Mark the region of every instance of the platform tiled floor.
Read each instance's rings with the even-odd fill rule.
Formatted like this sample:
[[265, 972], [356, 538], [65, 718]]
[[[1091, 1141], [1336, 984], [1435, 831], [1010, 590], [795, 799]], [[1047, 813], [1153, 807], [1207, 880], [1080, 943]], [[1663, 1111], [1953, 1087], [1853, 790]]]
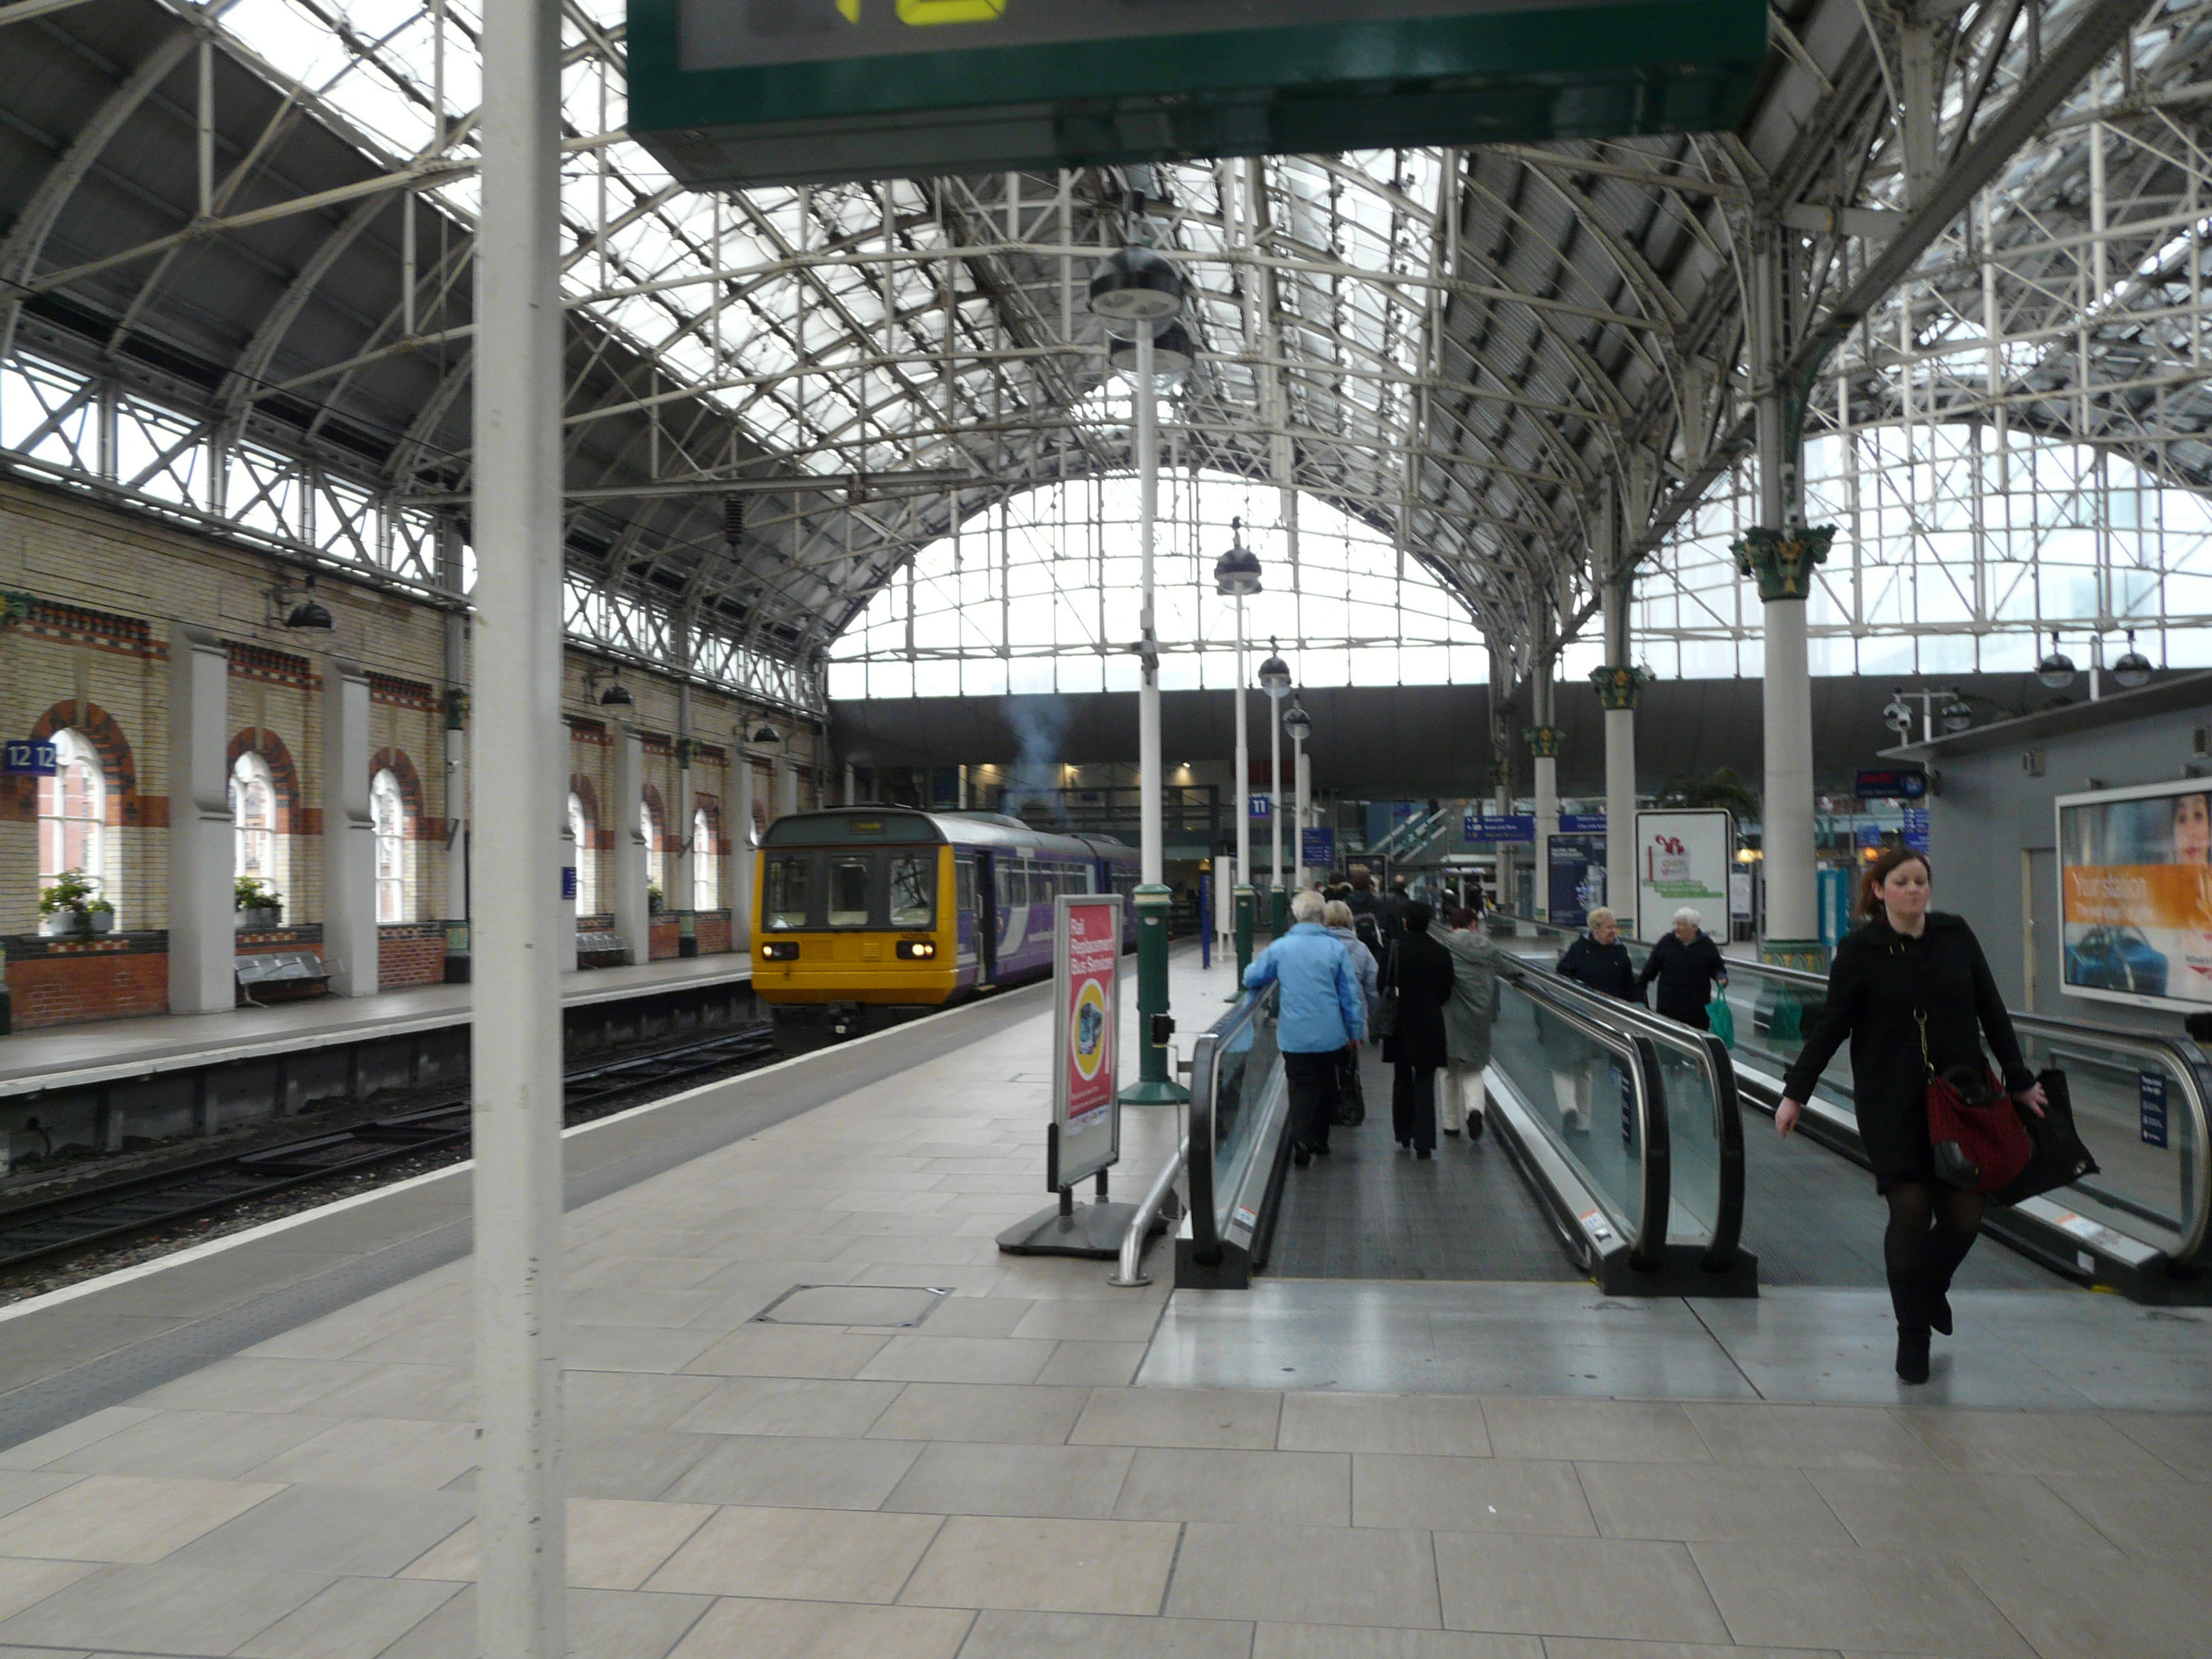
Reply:
[[[1127, 1659], [1717, 1659], [1720, 1654], [2199, 1659], [2212, 1626], [2212, 1413], [1971, 1410], [1899, 1403], [1779, 1404], [1754, 1398], [1569, 1398], [1534, 1373], [1498, 1393], [1351, 1392], [1293, 1374], [1273, 1387], [1134, 1386], [1167, 1291], [1112, 1290], [1099, 1264], [1001, 1259], [992, 1235], [1038, 1204], [1043, 1022], [1035, 1019], [582, 1208], [569, 1218], [570, 1624], [574, 1652], [598, 1659], [1019, 1659], [1064, 1651]], [[440, 1269], [0, 1455], [0, 1659], [123, 1653], [279, 1659], [457, 1659], [475, 1651], [468, 1264]], [[920, 1327], [751, 1323], [766, 1304], [800, 1284], [951, 1290]], [[1813, 1362], [1834, 1332], [1805, 1291], [1739, 1308], [1736, 1347]], [[2032, 1345], [2106, 1297], [1994, 1294], [1971, 1316]], [[1538, 1350], [1564, 1309], [1496, 1305], [1485, 1287], [1405, 1286], [1489, 1313], [1484, 1341]], [[2202, 1366], [2201, 1328], [2189, 1319], [2114, 1355], [2117, 1367]], [[1132, 1115], [1128, 1182], [1140, 1181], [1176, 1126], [1159, 1112]], [[1691, 1329], [1715, 1310], [1667, 1304], [1651, 1316], [1722, 1357], [1735, 1351]], [[1410, 1304], [1384, 1297], [1361, 1316], [1388, 1339]], [[1523, 1285], [1519, 1292], [1598, 1301], [1587, 1289]], [[905, 1298], [854, 1313], [909, 1316]]]

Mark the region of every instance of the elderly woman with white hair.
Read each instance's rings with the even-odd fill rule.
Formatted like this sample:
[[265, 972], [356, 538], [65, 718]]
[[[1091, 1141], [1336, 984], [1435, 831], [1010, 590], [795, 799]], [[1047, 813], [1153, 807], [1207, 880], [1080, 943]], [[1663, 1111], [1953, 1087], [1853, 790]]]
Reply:
[[1708, 1009], [1715, 986], [1727, 984], [1725, 961], [1716, 942], [1702, 930], [1702, 917], [1696, 909], [1686, 906], [1675, 911], [1670, 933], [1656, 942], [1638, 976], [1638, 989], [1656, 981], [1656, 1006], [1660, 1015], [1699, 1030], [1711, 1029]]

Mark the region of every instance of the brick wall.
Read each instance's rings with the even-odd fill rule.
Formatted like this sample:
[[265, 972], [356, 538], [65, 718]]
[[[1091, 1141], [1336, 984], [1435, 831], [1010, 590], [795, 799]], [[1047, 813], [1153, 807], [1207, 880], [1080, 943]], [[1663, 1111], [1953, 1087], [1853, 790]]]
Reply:
[[167, 1013], [167, 967], [166, 948], [140, 949], [131, 941], [112, 938], [91, 941], [22, 945], [11, 949], [5, 975], [12, 999], [14, 1028], [21, 1030]]
[[727, 912], [702, 912], [696, 916], [696, 929], [699, 954], [706, 955], [727, 953], [732, 950], [732, 927]]
[[652, 960], [677, 957], [679, 954], [680, 924], [672, 918], [665, 921], [655, 920], [649, 924], [649, 956]]
[[446, 951], [444, 927], [438, 924], [408, 924], [380, 927], [380, 990], [443, 983]]

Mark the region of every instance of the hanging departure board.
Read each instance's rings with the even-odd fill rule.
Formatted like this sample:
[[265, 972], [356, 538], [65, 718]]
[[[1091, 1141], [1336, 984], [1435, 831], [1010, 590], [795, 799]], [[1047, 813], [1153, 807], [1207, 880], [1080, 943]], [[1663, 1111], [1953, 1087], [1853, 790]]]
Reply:
[[1609, 136], [1734, 126], [1748, 101], [1768, 40], [1765, 0], [629, 0], [629, 129], [688, 184], [804, 182], [1277, 153]]

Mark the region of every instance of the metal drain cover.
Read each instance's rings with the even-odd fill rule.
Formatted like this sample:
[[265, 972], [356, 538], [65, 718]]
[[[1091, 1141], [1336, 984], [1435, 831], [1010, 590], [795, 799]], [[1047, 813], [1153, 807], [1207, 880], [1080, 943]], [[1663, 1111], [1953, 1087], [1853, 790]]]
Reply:
[[802, 1285], [793, 1287], [754, 1316], [750, 1322], [845, 1327], [904, 1328], [918, 1327], [951, 1291], [941, 1288]]

